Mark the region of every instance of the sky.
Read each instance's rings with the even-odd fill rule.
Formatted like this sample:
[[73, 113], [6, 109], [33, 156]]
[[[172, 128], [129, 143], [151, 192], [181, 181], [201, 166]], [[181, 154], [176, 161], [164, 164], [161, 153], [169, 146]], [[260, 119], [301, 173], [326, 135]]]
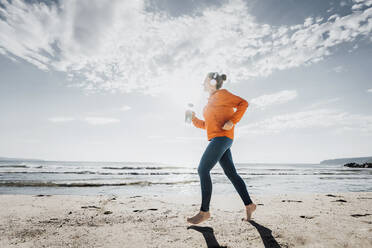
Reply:
[[317, 163], [324, 159], [366, 156], [372, 156], [372, 0], [300, 0], [229, 0], [209, 1], [140, 0], [136, 1], [68, 0], [43, 1], [37, 0], [0, 0], [0, 156], [75, 161], [147, 161], [197, 165], [208, 143], [206, 132], [184, 122], [184, 114], [188, 103], [194, 103], [196, 115], [203, 120], [202, 110], [209, 95], [203, 91], [202, 83], [208, 72], [226, 73], [227, 77], [224, 88], [248, 101], [249, 107], [235, 129], [235, 138], [231, 148], [234, 163]]

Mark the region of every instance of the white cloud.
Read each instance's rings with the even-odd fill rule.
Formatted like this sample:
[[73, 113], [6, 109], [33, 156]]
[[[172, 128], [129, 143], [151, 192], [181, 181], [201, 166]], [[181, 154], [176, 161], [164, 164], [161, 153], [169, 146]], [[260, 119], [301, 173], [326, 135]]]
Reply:
[[336, 97], [337, 98], [333, 98], [322, 100], [315, 102], [309, 106], [307, 107], [304, 108], [306, 109], [311, 109], [326, 105], [328, 105], [329, 104], [340, 100], [340, 98]]
[[115, 123], [120, 122], [120, 120], [119, 119], [103, 117], [85, 117], [84, 120], [85, 121], [89, 124], [94, 125], [103, 125]]
[[12, 58], [23, 59], [43, 70], [57, 70], [66, 72], [72, 85], [93, 91], [126, 92], [138, 91], [145, 94], [155, 94], [166, 91], [172, 91], [186, 85], [182, 99], [193, 93], [208, 71], [222, 71], [228, 74], [232, 82], [242, 82], [251, 77], [267, 76], [276, 71], [319, 62], [332, 53], [331, 48], [343, 43], [370, 36], [372, 29], [372, 10], [370, 0], [357, 2], [365, 5], [364, 10], [356, 10], [345, 16], [334, 16], [326, 20], [309, 17], [301, 24], [289, 26], [274, 26], [258, 23], [243, 0], [229, 0], [217, 8], [206, 8], [198, 15], [184, 15], [171, 18], [163, 13], [145, 12], [146, 4], [142, 1], [119, 1], [85, 0], [73, 1], [61, 0], [58, 5], [39, 2], [27, 3], [21, 0], [6, 1], [0, 0], [4, 7], [0, 9], [0, 51]]
[[59, 117], [54, 117], [47, 119], [51, 122], [59, 123], [60, 122], [70, 122], [76, 119], [72, 117], [65, 117], [61, 116]]
[[370, 89], [368, 89], [367, 92], [372, 93], [372, 88]]
[[92, 125], [102, 125], [114, 123], [119, 122], [121, 121], [119, 119], [104, 117], [87, 117], [81, 118], [65, 117], [61, 116], [59, 117], [54, 117], [47, 119], [51, 122], [56, 123], [70, 122], [76, 120], [84, 121], [85, 122]]
[[203, 137], [189, 137], [181, 136], [173, 137], [158, 135], [151, 135], [146, 137], [149, 139], [152, 139], [158, 141], [156, 142], [171, 143], [181, 143], [197, 141], [199, 142], [202, 141], [207, 141], [207, 137], [203, 135]]
[[251, 99], [250, 103], [251, 103], [259, 108], [263, 109], [269, 106], [284, 103], [294, 99], [297, 97], [297, 91], [295, 90], [285, 90], [272, 94], [268, 94], [264, 95]]
[[344, 67], [342, 66], [337, 66], [331, 69], [333, 70], [333, 71], [337, 73], [339, 73], [345, 71]]
[[123, 105], [120, 109], [120, 111], [127, 111], [131, 109], [131, 107], [127, 105]]
[[354, 10], [359, 10], [363, 8], [363, 7], [370, 6], [372, 5], [372, 0], [354, 0], [355, 3], [357, 3], [353, 5], [352, 8]]
[[277, 133], [288, 130], [311, 128], [332, 128], [335, 132], [344, 131], [356, 131], [364, 133], [368, 135], [372, 135], [372, 115], [364, 115], [352, 114], [336, 110], [328, 109], [318, 109], [316, 110], [311, 110], [279, 115], [254, 123], [242, 126], [240, 126], [239, 131], [241, 133], [261, 134], [272, 133]]

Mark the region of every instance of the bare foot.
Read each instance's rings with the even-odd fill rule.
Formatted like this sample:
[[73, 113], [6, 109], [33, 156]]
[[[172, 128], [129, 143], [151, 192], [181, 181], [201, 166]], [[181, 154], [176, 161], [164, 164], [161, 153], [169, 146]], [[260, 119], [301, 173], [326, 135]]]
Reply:
[[256, 204], [252, 203], [248, 205], [246, 205], [246, 211], [247, 217], [242, 219], [245, 221], [250, 221], [251, 219], [252, 214], [256, 209]]
[[210, 218], [210, 213], [208, 212], [200, 211], [198, 214], [190, 218], [187, 218], [187, 221], [192, 224], [198, 224]]

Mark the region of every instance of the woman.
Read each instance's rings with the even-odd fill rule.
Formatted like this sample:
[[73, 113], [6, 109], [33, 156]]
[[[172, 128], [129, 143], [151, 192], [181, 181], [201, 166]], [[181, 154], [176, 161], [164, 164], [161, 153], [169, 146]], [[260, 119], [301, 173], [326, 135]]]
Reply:
[[[231, 93], [225, 89], [220, 89], [226, 78], [225, 74], [220, 75], [217, 73], [208, 73], [204, 83], [204, 90], [209, 92], [208, 104], [204, 107], [203, 114], [205, 121], [199, 119], [195, 116], [195, 112], [192, 113], [192, 121], [195, 126], [202, 129], [206, 129], [209, 143], [201, 159], [198, 167], [202, 196], [202, 201], [199, 213], [191, 218], [187, 218], [187, 221], [192, 224], [198, 224], [206, 220], [210, 217], [209, 207], [212, 190], [212, 184], [210, 175], [210, 171], [218, 161], [221, 165], [226, 175], [233, 184], [239, 194], [245, 205], [247, 217], [243, 219], [249, 221], [253, 212], [256, 208], [249, 195], [245, 184], [243, 180], [237, 173], [233, 162], [230, 148], [231, 148], [234, 137], [234, 126], [240, 121], [248, 106], [248, 102], [242, 98]], [[234, 112], [234, 108], [238, 109]]]

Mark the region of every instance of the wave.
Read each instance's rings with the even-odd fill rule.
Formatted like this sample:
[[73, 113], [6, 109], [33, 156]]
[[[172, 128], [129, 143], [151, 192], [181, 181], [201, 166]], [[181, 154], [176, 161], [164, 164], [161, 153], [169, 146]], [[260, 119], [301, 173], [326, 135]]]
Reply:
[[[172, 171], [166, 172], [133, 172], [135, 171], [129, 172], [102, 172], [83, 170], [85, 171], [0, 171], [0, 174], [59, 174], [75, 174], [108, 175], [112, 175], [143, 176], [156, 176], [177, 175], [197, 175], [197, 172], [176, 172]], [[300, 172], [296, 173], [278, 172], [274, 173], [266, 172], [237, 172], [241, 175], [260, 176], [287, 176], [306, 175], [321, 176], [325, 175], [332, 176], [332, 175], [339, 176], [343, 176], [351, 175], [351, 173], [329, 172], [319, 172], [315, 171], [313, 172]], [[211, 172], [210, 175], [224, 175], [224, 172]], [[371, 174], [372, 176], [372, 171], [366, 174]]]
[[136, 170], [140, 169], [153, 170], [172, 169], [191, 169], [188, 167], [132, 167], [126, 166], [122, 167], [118, 167], [104, 166], [106, 167], [102, 167], [102, 169], [106, 169], [119, 170]]
[[48, 182], [44, 182], [36, 181], [38, 182], [28, 181], [3, 182], [0, 183], [0, 188], [1, 186], [14, 187], [91, 187], [114, 186], [133, 186], [137, 185], [140, 186], [163, 185], [167, 185], [184, 184], [200, 182], [197, 180], [184, 180], [186, 181], [168, 182], [157, 182], [141, 181], [131, 182], [109, 183], [68, 183]]
[[319, 177], [319, 179], [326, 179], [330, 180], [328, 179], [335, 180], [341, 180], [339, 179], [346, 180], [344, 179], [349, 180], [372, 180], [372, 178], [368, 177]]
[[[107, 175], [195, 175], [198, 173], [196, 172], [179, 173], [177, 172], [120, 172], [116, 173], [106, 172], [99, 172], [85, 171], [69, 172], [65, 172], [45, 171], [34, 172], [22, 171], [14, 171], [12, 172], [7, 171], [3, 172], [0, 172], [2, 174], [86, 174]], [[213, 174], [223, 174], [221, 173], [210, 173]]]
[[43, 166], [33, 166], [21, 165], [17, 165], [11, 164], [13, 165], [0, 165], [0, 168], [43, 168]]
[[25, 165], [0, 165], [0, 168], [31, 168]]

